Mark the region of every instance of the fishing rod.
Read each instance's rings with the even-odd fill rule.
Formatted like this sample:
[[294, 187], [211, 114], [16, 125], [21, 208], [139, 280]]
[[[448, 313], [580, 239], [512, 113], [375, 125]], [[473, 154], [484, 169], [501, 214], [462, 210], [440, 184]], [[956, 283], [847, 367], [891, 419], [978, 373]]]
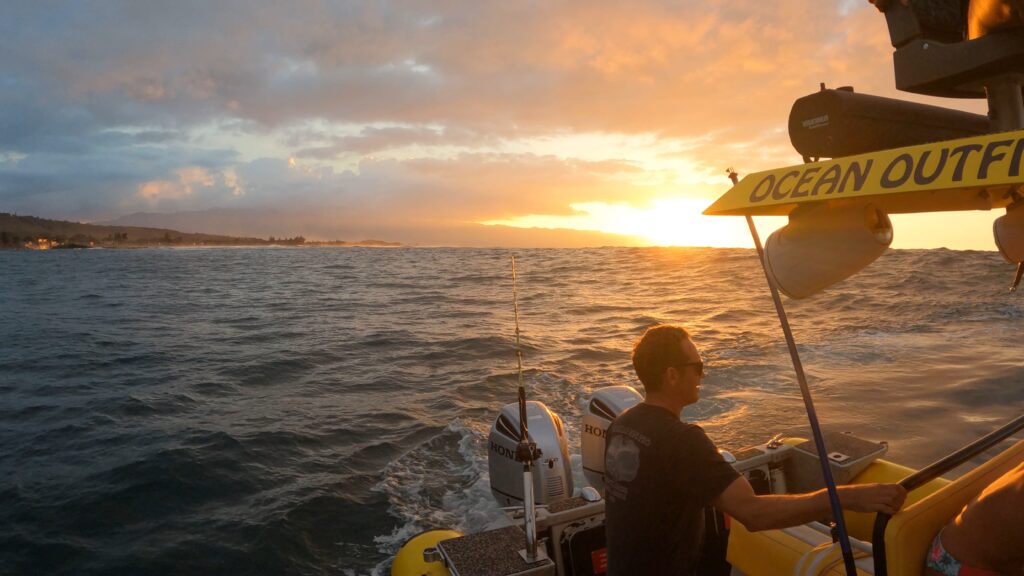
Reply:
[[522, 352], [520, 336], [519, 313], [515, 257], [511, 256], [515, 329], [515, 349], [517, 361], [518, 378], [519, 440], [515, 453], [515, 461], [523, 463], [524, 501], [524, 525], [526, 548], [520, 553], [526, 562], [531, 563], [541, 559], [538, 554], [536, 516], [536, 507], [533, 476], [533, 463], [543, 455], [535, 442], [530, 442], [527, 420], [526, 392], [524, 382], [522, 362]]
[[[746, 220], [754, 242], [762, 268], [765, 274], [790, 354], [800, 388], [815, 444], [818, 450], [818, 454], [834, 520], [833, 525], [834, 529], [833, 538], [838, 540], [841, 549], [847, 576], [856, 576], [856, 567], [853, 553], [844, 519], [836, 485], [831, 470], [823, 437], [807, 381], [788, 319], [778, 289], [769, 272], [763, 248], [752, 216], [748, 214]], [[739, 183], [738, 174], [730, 168], [727, 174], [735, 186]]]

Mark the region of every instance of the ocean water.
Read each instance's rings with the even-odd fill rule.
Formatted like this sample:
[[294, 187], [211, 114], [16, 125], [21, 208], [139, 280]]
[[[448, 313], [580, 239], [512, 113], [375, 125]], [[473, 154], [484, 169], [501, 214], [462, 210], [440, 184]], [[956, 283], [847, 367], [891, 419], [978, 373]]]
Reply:
[[[500, 514], [489, 494], [484, 440], [499, 407], [515, 400], [516, 379], [509, 249], [330, 249], [259, 248], [0, 252], [0, 574], [388, 574], [390, 557], [406, 538], [427, 527], [477, 530]], [[808, 301], [785, 301], [823, 424], [891, 444], [889, 459], [920, 467], [1024, 411], [1024, 363], [1018, 354], [1024, 304], [1006, 289], [1015, 271], [994, 252], [892, 251], [857, 276]], [[647, 325], [677, 321], [689, 327], [709, 364], [701, 401], [685, 410], [686, 419], [699, 422], [722, 447], [739, 448], [783, 431], [799, 432], [807, 421], [764, 278], [753, 250], [604, 248], [567, 250], [516, 250], [528, 394], [564, 417], [574, 455], [579, 452], [579, 415], [591, 392], [601, 386], [636, 383], [629, 362], [629, 347]]]

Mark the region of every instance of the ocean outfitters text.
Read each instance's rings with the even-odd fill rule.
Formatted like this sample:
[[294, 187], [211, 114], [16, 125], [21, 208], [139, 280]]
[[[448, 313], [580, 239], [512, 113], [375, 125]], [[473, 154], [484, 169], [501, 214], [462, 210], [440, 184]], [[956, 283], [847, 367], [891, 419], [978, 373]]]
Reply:
[[992, 140], [985, 145], [974, 143], [920, 150], [915, 154], [905, 152], [896, 156], [883, 166], [877, 165], [875, 159], [854, 160], [844, 164], [833, 163], [825, 169], [820, 165], [810, 165], [802, 169], [791, 169], [780, 175], [768, 173], [756, 183], [748, 198], [751, 203], [758, 203], [770, 197], [775, 200], [828, 195], [872, 188], [890, 189], [902, 187], [910, 182], [924, 187], [938, 181], [955, 185], [965, 183], [965, 177], [971, 182], [987, 180], [990, 170], [1001, 168], [1010, 177], [1020, 176], [1024, 153], [1024, 138]]
[[981, 190], [995, 187], [1024, 184], [1024, 130], [893, 149], [793, 166], [750, 174], [706, 210], [705, 214], [750, 213], [774, 213], [767, 207], [867, 195], [963, 190]]

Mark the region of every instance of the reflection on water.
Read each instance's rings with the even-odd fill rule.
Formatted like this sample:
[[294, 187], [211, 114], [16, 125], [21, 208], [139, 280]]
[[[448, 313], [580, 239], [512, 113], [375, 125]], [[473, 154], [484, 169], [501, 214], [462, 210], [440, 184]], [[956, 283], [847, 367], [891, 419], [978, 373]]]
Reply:
[[[514, 400], [516, 383], [509, 250], [441, 249], [155, 249], [122, 251], [44, 252], [0, 251], [0, 423], [0, 558], [17, 572], [80, 574], [145, 573], [386, 574], [387, 558], [409, 535], [432, 525], [477, 529], [498, 514], [487, 487], [484, 438], [500, 406]], [[786, 303], [823, 423], [891, 444], [890, 459], [919, 467], [1020, 413], [1024, 405], [1024, 369], [1015, 353], [1024, 307], [1005, 288], [1013, 271], [994, 252], [892, 251], [859, 275], [813, 299]], [[579, 412], [593, 388], [634, 382], [628, 350], [645, 327], [655, 322], [681, 322], [691, 329], [710, 366], [700, 402], [684, 411], [725, 447], [738, 447], [805, 424], [803, 406], [762, 273], [750, 249], [516, 250], [526, 373], [530, 394], [561, 415], [578, 453]]]

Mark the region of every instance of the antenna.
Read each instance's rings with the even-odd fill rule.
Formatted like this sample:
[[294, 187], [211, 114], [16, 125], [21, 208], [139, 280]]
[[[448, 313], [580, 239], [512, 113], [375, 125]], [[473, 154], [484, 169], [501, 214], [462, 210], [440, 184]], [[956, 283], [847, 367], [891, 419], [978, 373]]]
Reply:
[[515, 323], [516, 351], [518, 374], [518, 397], [520, 426], [519, 443], [516, 448], [515, 459], [523, 464], [524, 500], [524, 528], [526, 539], [526, 548], [519, 553], [527, 563], [533, 563], [546, 557], [538, 548], [537, 543], [536, 507], [533, 477], [533, 464], [542, 455], [536, 444], [530, 441], [527, 420], [526, 395], [523, 374], [520, 334], [516, 268], [514, 255], [511, 258]]

